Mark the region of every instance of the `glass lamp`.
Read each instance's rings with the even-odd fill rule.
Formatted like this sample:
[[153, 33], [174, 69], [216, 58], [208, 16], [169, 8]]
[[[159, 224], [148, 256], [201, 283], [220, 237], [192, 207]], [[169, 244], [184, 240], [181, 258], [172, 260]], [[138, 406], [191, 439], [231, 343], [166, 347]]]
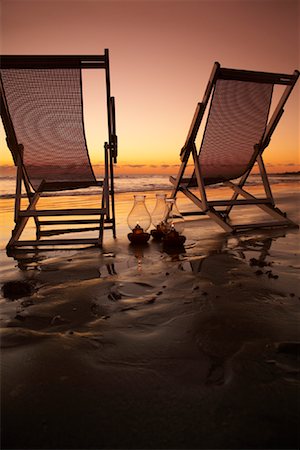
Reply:
[[155, 229], [150, 231], [152, 236], [155, 240], [159, 240], [164, 236], [165, 226], [164, 221], [167, 215], [168, 211], [166, 201], [166, 194], [156, 194], [156, 203], [153, 212], [152, 211], [151, 217], [152, 223], [155, 228]]
[[185, 225], [183, 216], [180, 213], [177, 207], [175, 199], [167, 199], [166, 201], [167, 209], [167, 213], [165, 221], [166, 226], [166, 230], [165, 234], [163, 238], [163, 244], [167, 247], [175, 247], [182, 246], [187, 238], [182, 235], [183, 230]]
[[185, 225], [183, 216], [182, 216], [177, 207], [175, 199], [166, 199], [166, 217], [165, 221], [167, 226], [167, 230], [170, 231], [171, 229], [176, 230], [180, 235], [183, 231]]
[[146, 206], [145, 201], [145, 195], [134, 195], [134, 204], [128, 216], [127, 221], [128, 225], [132, 232], [128, 234], [128, 239], [133, 243], [145, 243], [150, 239], [150, 234], [146, 232], [150, 226], [151, 222], [151, 218]]

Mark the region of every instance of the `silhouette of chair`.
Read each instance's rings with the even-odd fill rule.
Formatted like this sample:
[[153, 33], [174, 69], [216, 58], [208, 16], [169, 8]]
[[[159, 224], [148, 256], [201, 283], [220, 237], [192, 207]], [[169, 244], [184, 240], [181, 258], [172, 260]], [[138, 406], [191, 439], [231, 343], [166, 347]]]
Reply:
[[[111, 229], [115, 238], [115, 221], [113, 164], [117, 158], [117, 140], [115, 126], [115, 106], [114, 99], [110, 94], [109, 54], [107, 48], [102, 56], [2, 56], [0, 69], [1, 81], [1, 115], [7, 138], [7, 144], [12, 154], [17, 170], [15, 205], [15, 227], [7, 247], [8, 250], [27, 247], [86, 244], [102, 246], [104, 229]], [[89, 157], [85, 135], [83, 115], [82, 71], [88, 69], [105, 69], [108, 139], [104, 146], [104, 175], [102, 180], [96, 179]], [[94, 208], [36, 209], [38, 201], [43, 193], [51, 192], [53, 197], [54, 192], [87, 188], [92, 186], [97, 187], [100, 195], [99, 206]], [[97, 230], [97, 238], [53, 239], [44, 238], [48, 235]], [[33, 218], [36, 226], [36, 240], [19, 240], [29, 218]], [[22, 187], [24, 187], [28, 200], [28, 207], [21, 210], [22, 196]], [[48, 225], [54, 229], [47, 230]]]
[[[184, 145], [180, 154], [181, 164], [177, 177], [170, 177], [173, 187], [171, 197], [175, 198], [178, 191], [183, 192], [200, 210], [193, 212], [186, 212], [182, 215], [191, 215], [202, 214], [207, 215], [222, 227], [227, 233], [249, 228], [297, 225], [289, 219], [275, 205], [267, 174], [262, 157], [262, 153], [268, 145], [272, 135], [284, 111], [284, 106], [299, 76], [299, 71], [294, 71], [293, 75], [240, 70], [223, 68], [216, 61], [212, 71], [202, 102], [198, 104]], [[234, 206], [255, 205], [272, 216], [272, 220], [258, 223], [242, 224], [232, 224], [228, 216]], [[265, 193], [264, 198], [258, 198], [244, 189], [246, 183], [255, 163], [257, 162]], [[219, 183], [232, 188], [234, 192], [230, 199], [209, 201], [206, 187]], [[275, 85], [286, 85], [282, 94], [269, 119], [270, 108]], [[199, 153], [195, 143], [202, 120], [208, 108], [208, 112]], [[190, 155], [192, 155], [195, 170], [190, 178], [184, 177]], [[191, 188], [197, 188], [197, 192], [192, 192]], [[244, 197], [238, 200], [238, 196]]]

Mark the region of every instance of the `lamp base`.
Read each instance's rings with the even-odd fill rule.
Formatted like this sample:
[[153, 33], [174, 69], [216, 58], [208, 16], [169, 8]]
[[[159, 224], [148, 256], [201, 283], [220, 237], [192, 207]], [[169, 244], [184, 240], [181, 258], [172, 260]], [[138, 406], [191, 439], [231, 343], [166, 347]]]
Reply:
[[166, 234], [163, 239], [163, 243], [164, 247], [169, 248], [175, 248], [182, 247], [185, 241], [186, 241], [186, 237], [178, 234], [176, 235], [171, 232], [167, 234]]
[[162, 241], [161, 240], [165, 235], [166, 234], [159, 229], [157, 228], [152, 230], [151, 231], [151, 236], [152, 236], [154, 240], [158, 241]]
[[150, 234], [145, 232], [135, 233], [132, 232], [128, 234], [128, 238], [131, 243], [134, 244], [143, 244], [148, 242], [150, 238]]

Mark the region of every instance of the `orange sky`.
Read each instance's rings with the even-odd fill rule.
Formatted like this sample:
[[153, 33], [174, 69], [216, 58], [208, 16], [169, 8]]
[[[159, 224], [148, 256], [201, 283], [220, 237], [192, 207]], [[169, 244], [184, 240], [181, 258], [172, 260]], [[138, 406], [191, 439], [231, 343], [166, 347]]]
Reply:
[[[112, 94], [116, 97], [117, 109], [117, 130], [119, 138], [119, 173], [155, 172], [176, 173], [179, 162], [179, 152], [184, 142], [196, 104], [202, 97], [214, 61], [218, 60], [225, 67], [292, 73], [294, 69], [299, 68], [299, 0], [141, 0], [129, 1], [108, 0], [1, 0], [1, 54], [102, 54], [105, 47], [110, 49]], [[270, 146], [265, 153], [265, 159], [271, 171], [284, 170], [299, 170], [299, 106], [300, 86], [298, 82]], [[96, 78], [96, 73], [85, 74], [85, 86], [87, 137], [92, 160], [97, 164], [101, 163], [103, 142], [107, 138], [101, 126], [101, 115], [96, 113], [96, 107], [104, 104], [101, 100], [101, 80]], [[2, 126], [0, 132], [0, 163], [4, 166], [12, 162], [6, 145]]]

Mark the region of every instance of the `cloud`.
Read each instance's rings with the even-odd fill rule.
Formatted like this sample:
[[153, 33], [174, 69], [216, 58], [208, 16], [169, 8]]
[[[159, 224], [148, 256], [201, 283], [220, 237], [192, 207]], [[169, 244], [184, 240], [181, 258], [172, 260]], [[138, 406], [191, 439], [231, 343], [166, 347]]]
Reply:
[[146, 165], [144, 164], [125, 164], [121, 166], [123, 166], [123, 167], [138, 168], [146, 167]]
[[160, 166], [160, 167], [165, 168], [176, 168], [180, 167], [180, 164], [163, 164], [161, 165]]

